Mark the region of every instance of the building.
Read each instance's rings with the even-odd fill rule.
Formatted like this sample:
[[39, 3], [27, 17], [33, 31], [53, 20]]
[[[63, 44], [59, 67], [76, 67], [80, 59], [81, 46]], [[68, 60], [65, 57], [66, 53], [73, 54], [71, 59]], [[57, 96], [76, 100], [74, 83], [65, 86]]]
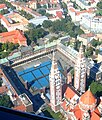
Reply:
[[1, 14], [0, 18], [1, 24], [9, 31], [10, 31], [14, 30], [19, 29], [24, 31], [27, 30], [28, 20], [19, 14], [17, 13], [11, 13], [6, 16], [2, 16]]
[[31, 23], [37, 26], [38, 25], [42, 25], [42, 23], [46, 20], [47, 20], [49, 19], [45, 16], [39, 16], [41, 17], [34, 18], [30, 20], [29, 19], [29, 23]]
[[77, 39], [82, 42], [84, 43], [82, 44], [86, 46], [90, 45], [91, 42], [94, 38], [95, 40], [96, 35], [93, 33], [85, 33], [87, 34], [82, 34], [77, 36]]
[[102, 33], [102, 16], [96, 16], [92, 17], [94, 16], [85, 15], [81, 17], [83, 18], [82, 19], [80, 23], [81, 26], [90, 31], [96, 33]]
[[96, 63], [92, 66], [94, 67], [89, 68], [90, 70], [90, 76], [93, 80], [97, 81], [101, 81], [102, 79], [102, 62], [98, 63]]
[[95, 9], [93, 8], [92, 8], [85, 10], [80, 11], [77, 9], [76, 9], [71, 5], [69, 5], [68, 8], [69, 14], [71, 17], [73, 22], [80, 22], [82, 20], [82, 16], [87, 15], [91, 16], [95, 16], [95, 11], [94, 13]]
[[[69, 109], [73, 109], [78, 103], [79, 96], [78, 92], [75, 91], [73, 87], [69, 86], [68, 86], [64, 94], [64, 98], [63, 98], [60, 106], [60, 110], [63, 115], [69, 120], [68, 117], [68, 112], [71, 110]], [[72, 119], [71, 118], [71, 120], [72, 120]]]
[[88, 9], [89, 8], [96, 7], [96, 6], [99, 1], [100, 0], [74, 0], [78, 6], [79, 6], [83, 9]]
[[[33, 105], [32, 105], [33, 103], [31, 102], [31, 100], [28, 98], [28, 96], [24, 93], [20, 95], [19, 96], [18, 100], [17, 100], [17, 104], [18, 104], [18, 101], [21, 101], [19, 102], [21, 104], [14, 107], [13, 109], [15, 109], [15, 110], [21, 110], [21, 111], [25, 111], [25, 112], [32, 112], [33, 111]], [[20, 102], [21, 102], [21, 103]]]
[[26, 38], [23, 33], [23, 32], [19, 30], [16, 30], [8, 32], [0, 33], [0, 42], [3, 43], [11, 42], [15, 44], [17, 44], [17, 43], [21, 46], [27, 46], [27, 43]]
[[7, 9], [6, 4], [0, 4], [0, 11], [4, 9]]
[[37, 7], [37, 1], [35, 0], [31, 0], [33, 1], [30, 1], [26, 4], [30, 7], [29, 8], [35, 9], [36, 11]]
[[58, 112], [60, 109], [60, 105], [62, 98], [62, 82], [60, 73], [58, 69], [57, 62], [55, 59], [55, 56], [53, 51], [53, 55], [52, 64], [51, 71], [49, 77], [50, 81], [49, 79], [50, 83], [50, 103], [51, 107], [54, 112]]
[[74, 80], [74, 85], [75, 89], [81, 92], [85, 92], [86, 86], [86, 60], [84, 56], [83, 48], [82, 43], [79, 50], [79, 52], [78, 56], [75, 66]]
[[[9, 95], [10, 99], [12, 102], [14, 106], [13, 109], [27, 112], [32, 112], [33, 110], [33, 104], [29, 98], [25, 93], [21, 94], [20, 93], [17, 89], [17, 85], [15, 88], [12, 84], [13, 83], [9, 81], [12, 81], [9, 79], [11, 79], [4, 68], [5, 67], [1, 65], [0, 68], [0, 72], [1, 78], [3, 82], [3, 86], [1, 87], [0, 88], [0, 95], [6, 94]], [[10, 73], [10, 70], [9, 71]]]
[[[79, 96], [78, 92], [77, 94], [76, 91], [69, 86], [66, 90], [61, 106], [61, 112], [66, 118], [66, 120], [101, 120], [101, 116], [102, 111], [101, 111], [102, 109], [101, 102], [102, 104], [101, 99], [99, 103], [98, 101], [91, 92], [90, 89], [90, 87], [83, 95]], [[99, 112], [100, 110], [101, 112]]]
[[58, 7], [46, 9], [46, 13], [52, 14], [54, 16], [59, 18], [63, 18], [63, 13], [62, 15], [63, 11], [59, 5]]

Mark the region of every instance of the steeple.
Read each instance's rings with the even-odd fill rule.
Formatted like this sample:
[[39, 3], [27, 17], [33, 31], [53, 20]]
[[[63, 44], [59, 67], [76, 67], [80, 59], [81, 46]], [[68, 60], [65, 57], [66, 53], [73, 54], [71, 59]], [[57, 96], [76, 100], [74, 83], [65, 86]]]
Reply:
[[53, 52], [52, 62], [51, 71], [49, 76], [50, 86], [50, 103], [51, 107], [54, 112], [58, 112], [60, 109], [60, 105], [62, 98], [62, 84], [60, 72], [58, 69], [57, 61], [56, 61], [55, 57], [55, 53]]
[[81, 92], [85, 92], [86, 84], [86, 60], [84, 56], [83, 47], [82, 42], [79, 50], [79, 52], [76, 63], [75, 62], [75, 67], [74, 80], [74, 84], [75, 90], [76, 88], [79, 92], [83, 93]]
[[79, 57], [82, 58], [84, 57], [83, 45], [82, 41], [79, 49]]

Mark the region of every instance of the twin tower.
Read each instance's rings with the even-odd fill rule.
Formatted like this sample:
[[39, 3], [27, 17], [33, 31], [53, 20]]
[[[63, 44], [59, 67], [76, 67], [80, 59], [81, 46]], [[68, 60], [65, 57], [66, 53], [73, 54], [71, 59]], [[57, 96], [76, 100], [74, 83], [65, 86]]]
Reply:
[[[59, 72], [57, 62], [55, 58], [55, 54], [53, 52], [52, 64], [51, 71], [49, 76], [50, 84], [50, 103], [51, 107], [54, 112], [58, 112], [60, 108], [60, 104], [62, 100], [62, 81], [60, 71]], [[83, 48], [82, 43], [79, 50], [79, 52], [78, 57], [76, 61], [75, 67], [74, 80], [74, 88], [80, 92], [82, 93], [85, 92], [86, 84], [86, 60], [84, 56]]]

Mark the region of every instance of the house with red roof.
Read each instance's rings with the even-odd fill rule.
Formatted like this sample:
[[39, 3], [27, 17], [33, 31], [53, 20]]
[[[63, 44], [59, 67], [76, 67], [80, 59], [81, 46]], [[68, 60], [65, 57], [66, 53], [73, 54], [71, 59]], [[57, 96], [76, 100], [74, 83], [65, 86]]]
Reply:
[[0, 11], [4, 9], [7, 9], [6, 4], [0, 4]]
[[21, 46], [27, 46], [27, 43], [26, 38], [23, 33], [23, 32], [19, 30], [15, 30], [13, 31], [0, 33], [0, 42], [2, 43], [11, 42], [15, 44], [17, 44], [17, 43]]

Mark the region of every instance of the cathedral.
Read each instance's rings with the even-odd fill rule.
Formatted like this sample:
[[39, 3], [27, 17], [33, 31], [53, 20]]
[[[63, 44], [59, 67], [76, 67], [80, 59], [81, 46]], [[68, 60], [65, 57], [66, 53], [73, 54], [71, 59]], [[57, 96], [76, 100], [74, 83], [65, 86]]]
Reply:
[[[57, 60], [55, 59], [55, 55], [53, 52], [52, 64], [51, 71], [49, 76], [50, 80], [50, 105], [52, 110], [56, 113], [60, 111], [64, 116], [65, 116], [66, 120], [101, 120], [102, 118], [102, 99], [101, 97], [97, 99], [92, 93], [90, 89], [90, 87], [86, 92], [86, 59], [84, 56], [83, 45], [81, 44], [75, 66], [74, 67], [74, 85], [72, 85], [72, 78], [70, 72], [67, 76], [67, 87], [64, 93], [63, 93], [62, 89], [63, 86], [61, 77], [60, 72], [58, 69]], [[62, 92], [63, 94], [62, 96]]]

